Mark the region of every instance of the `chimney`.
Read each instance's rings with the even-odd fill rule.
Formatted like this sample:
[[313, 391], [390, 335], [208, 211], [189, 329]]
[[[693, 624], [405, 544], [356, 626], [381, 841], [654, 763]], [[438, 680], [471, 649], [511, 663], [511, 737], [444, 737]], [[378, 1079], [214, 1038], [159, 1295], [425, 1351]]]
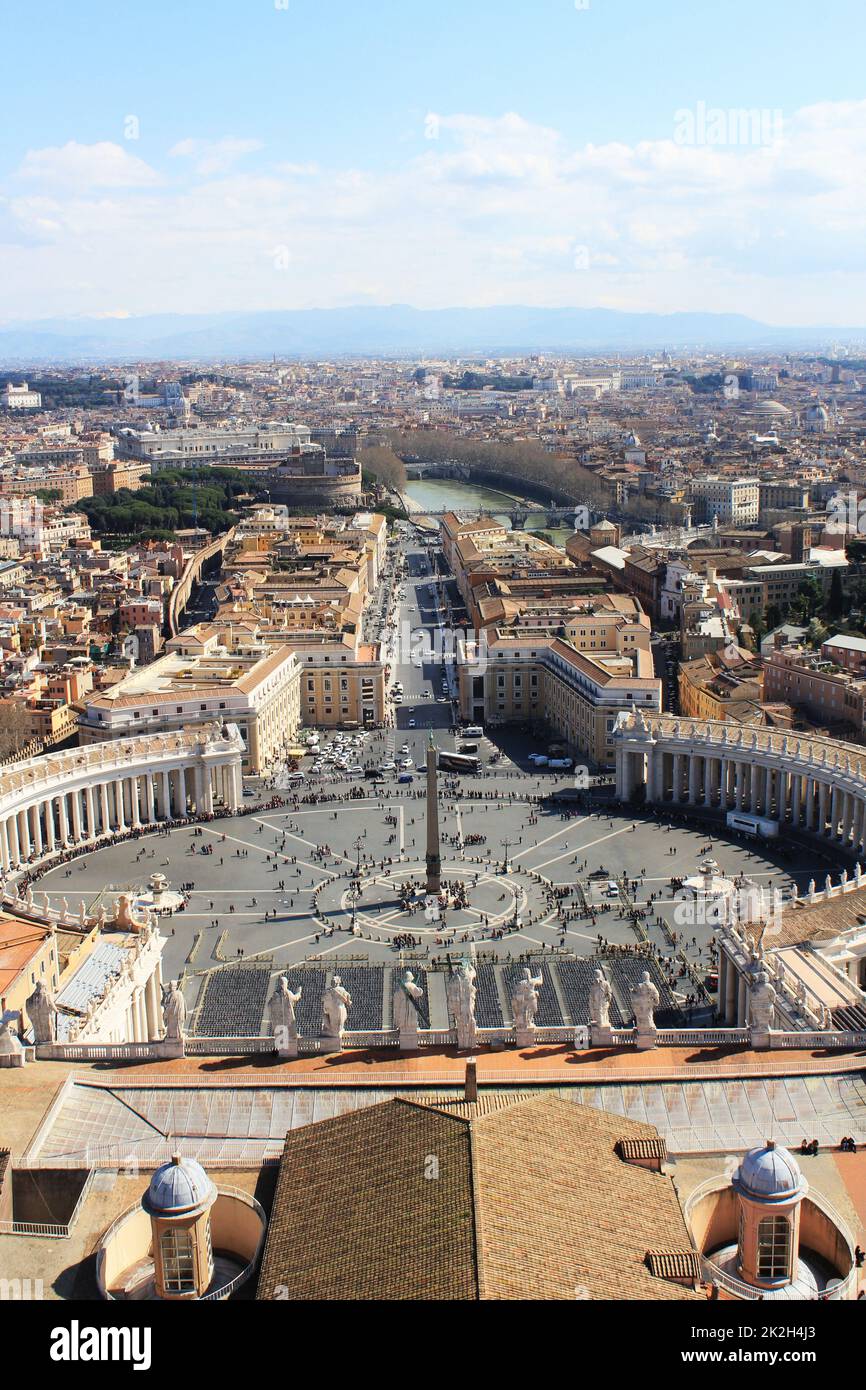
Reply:
[[475, 1057], [467, 1059], [466, 1063], [465, 1084], [465, 1089], [464, 1100], [473, 1102], [477, 1100], [477, 1063]]

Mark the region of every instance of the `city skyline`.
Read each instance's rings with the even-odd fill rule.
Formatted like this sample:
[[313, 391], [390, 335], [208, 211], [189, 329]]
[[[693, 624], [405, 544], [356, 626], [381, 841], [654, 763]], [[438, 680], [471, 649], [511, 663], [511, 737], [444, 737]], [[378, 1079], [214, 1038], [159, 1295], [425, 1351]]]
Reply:
[[812, 7], [768, 2], [758, 14], [739, 0], [726, 7], [724, 24], [673, 5], [546, 0], [532, 7], [477, 5], [468, 15], [451, 2], [420, 18], [388, 2], [369, 8], [276, 1], [240, 11], [235, 3], [194, 6], [179, 16], [158, 2], [147, 18], [94, 3], [86, 35], [59, 5], [49, 4], [39, 46], [8, 74], [7, 107], [28, 115], [0, 132], [0, 236], [7, 272], [0, 324], [43, 320], [410, 304], [422, 309], [524, 305], [643, 312], [735, 312], [775, 325], [866, 324], [866, 278], [860, 264], [866, 205], [861, 174], [866, 153], [866, 109], [857, 62], [862, 17], [848, 0], [836, 0], [817, 28]]

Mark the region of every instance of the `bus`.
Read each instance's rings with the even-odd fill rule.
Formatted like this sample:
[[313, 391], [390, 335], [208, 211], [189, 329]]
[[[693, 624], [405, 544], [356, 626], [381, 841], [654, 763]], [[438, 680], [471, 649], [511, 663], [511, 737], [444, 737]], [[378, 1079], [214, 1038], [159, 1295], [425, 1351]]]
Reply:
[[771, 819], [749, 814], [739, 811], [728, 811], [726, 818], [726, 823], [728, 828], [751, 836], [755, 838], [776, 838], [779, 834], [779, 823]]
[[480, 761], [478, 757], [466, 754], [444, 752], [440, 752], [438, 756], [438, 765], [441, 770], [462, 773], [477, 773], [480, 769]]

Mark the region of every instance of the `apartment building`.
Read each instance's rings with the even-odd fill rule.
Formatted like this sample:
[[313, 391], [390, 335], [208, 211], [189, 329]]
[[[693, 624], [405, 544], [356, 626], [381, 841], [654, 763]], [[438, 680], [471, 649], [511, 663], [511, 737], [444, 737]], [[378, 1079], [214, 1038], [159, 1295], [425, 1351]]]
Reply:
[[716, 516], [720, 524], [732, 524], [747, 525], [758, 522], [760, 503], [760, 484], [758, 478], [724, 478], [717, 475], [705, 478], [692, 480], [691, 495], [697, 513], [696, 520], [711, 523]]
[[313, 633], [307, 642], [297, 632], [292, 640], [301, 668], [301, 714], [303, 724], [316, 727], [375, 727], [384, 723], [385, 711], [385, 689], [384, 668], [377, 644], [361, 644], [354, 650], [349, 637], [341, 641], [325, 641]]
[[575, 757], [585, 759], [593, 766], [608, 767], [614, 764], [613, 732], [618, 715], [625, 709], [640, 707], [651, 713], [661, 711], [661, 681], [652, 674], [652, 655], [639, 648], [628, 654], [579, 651], [568, 641], [559, 637], [503, 636], [492, 633], [483, 643], [458, 643], [457, 669], [461, 717], [467, 722], [494, 725], [516, 723], [547, 727], [567, 743]]
[[260, 776], [281, 761], [285, 748], [295, 742], [300, 722], [300, 660], [286, 644], [270, 649], [263, 642], [246, 649], [224, 643], [224, 635], [216, 628], [201, 624], [166, 643], [166, 654], [151, 664], [135, 670], [107, 690], [85, 697], [79, 723], [79, 742], [86, 743], [138, 733], [153, 733], [221, 722], [237, 723], [245, 742], [243, 772]]
[[822, 655], [796, 644], [788, 644], [770, 652], [765, 661], [764, 696], [767, 701], [784, 701], [791, 705], [818, 727], [825, 728], [845, 726], [858, 736], [862, 735], [866, 716], [866, 681], [853, 675]]
[[723, 652], [708, 653], [680, 663], [678, 679], [679, 709], [683, 716], [703, 720], [730, 720], [738, 722], [764, 722], [760, 707], [763, 697], [763, 673], [760, 661], [749, 661], [738, 656], [726, 657]]

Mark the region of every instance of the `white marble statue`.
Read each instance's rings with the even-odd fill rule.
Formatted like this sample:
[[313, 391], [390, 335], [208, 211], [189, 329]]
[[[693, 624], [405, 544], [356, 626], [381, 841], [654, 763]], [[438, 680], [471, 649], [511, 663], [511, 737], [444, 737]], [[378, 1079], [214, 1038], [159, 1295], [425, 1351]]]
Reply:
[[302, 998], [302, 987], [295, 993], [290, 989], [287, 976], [281, 975], [268, 1002], [268, 1015], [273, 1034], [281, 1030], [286, 1038], [295, 1039], [299, 1036], [296, 1017], [296, 1007]]
[[333, 975], [330, 985], [323, 994], [322, 1005], [323, 1011], [322, 1036], [332, 1038], [342, 1038], [345, 1031], [348, 1014], [352, 1001], [348, 991], [343, 987], [339, 975]]
[[32, 1025], [36, 1044], [49, 1043], [56, 1041], [56, 1016], [57, 1012], [53, 997], [40, 979], [33, 992], [26, 1000], [26, 1013]]
[[514, 989], [511, 999], [512, 1015], [517, 1032], [528, 1032], [535, 1030], [535, 1020], [538, 1008], [539, 991], [543, 983], [543, 975], [533, 977], [530, 968], [524, 968], [522, 977]]
[[419, 1024], [418, 1013], [424, 991], [416, 984], [412, 970], [406, 970], [402, 979], [397, 982], [393, 997], [393, 1025], [402, 1034], [412, 1034], [417, 1032]]
[[772, 1026], [775, 1013], [776, 990], [770, 982], [769, 975], [763, 970], [758, 972], [750, 989], [749, 1000], [749, 1022], [752, 1029], [759, 1032], [767, 1032]]
[[185, 1029], [186, 1009], [185, 1000], [176, 980], [172, 980], [163, 1002], [163, 1013], [167, 1039], [178, 1040], [183, 1038]]
[[660, 996], [657, 987], [653, 984], [649, 971], [645, 970], [639, 984], [633, 987], [630, 991], [636, 1026], [639, 1033], [653, 1033], [656, 1029], [653, 1011], [659, 1006]]
[[470, 960], [461, 960], [449, 978], [446, 987], [449, 1006], [456, 1026], [458, 1048], [465, 1050], [474, 1048], [476, 1040], [476, 1028], [475, 1011], [477, 988], [475, 983], [476, 973], [474, 966]]
[[601, 969], [597, 969], [590, 990], [590, 1018], [592, 1023], [602, 1029], [610, 1029], [610, 1010], [612, 999], [612, 987]]

